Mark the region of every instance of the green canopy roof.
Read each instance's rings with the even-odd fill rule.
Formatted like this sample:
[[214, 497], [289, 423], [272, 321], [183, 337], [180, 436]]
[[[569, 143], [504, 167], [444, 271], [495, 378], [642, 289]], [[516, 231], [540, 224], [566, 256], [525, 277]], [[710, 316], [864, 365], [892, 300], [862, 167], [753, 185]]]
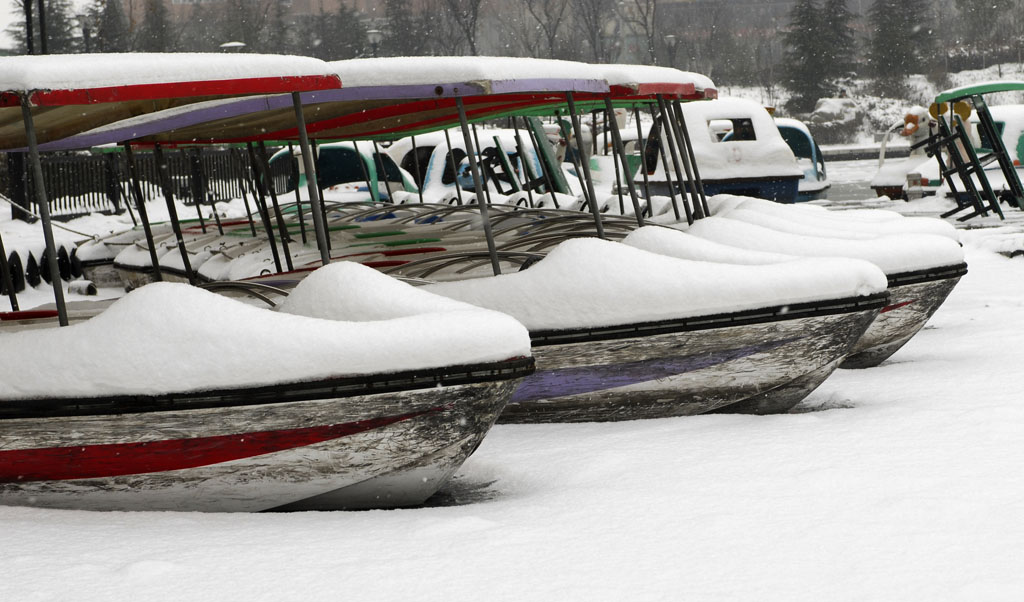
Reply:
[[960, 100], [972, 96], [1000, 92], [1024, 90], [1024, 81], [1007, 81], [992, 81], [955, 88], [941, 92], [936, 98], [935, 102], [940, 103]]

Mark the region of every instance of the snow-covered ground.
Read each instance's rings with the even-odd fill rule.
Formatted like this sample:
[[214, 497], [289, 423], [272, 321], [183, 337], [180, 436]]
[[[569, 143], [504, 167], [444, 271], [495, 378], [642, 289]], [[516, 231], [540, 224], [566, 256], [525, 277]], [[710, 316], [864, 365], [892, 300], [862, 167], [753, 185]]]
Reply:
[[168, 513], [99, 513], [0, 507], [0, 600], [36, 601], [197, 600], [719, 600], [860, 600], [865, 599], [1006, 600], [1024, 591], [1018, 559], [1024, 551], [1023, 405], [1018, 401], [1024, 380], [1013, 359], [1024, 342], [1024, 263], [982, 249], [988, 229], [964, 233], [970, 271], [923, 332], [879, 368], [836, 372], [792, 414], [779, 416], [716, 415], [607, 424], [498, 425], [430, 507], [392, 511], [227, 515]]
[[1024, 346], [1024, 277], [1024, 263], [967, 247], [971, 270], [928, 327], [892, 359], [876, 369], [837, 372], [793, 414], [780, 416], [705, 416], [609, 424], [497, 426], [447, 489], [439, 507], [393, 511], [239, 515], [156, 513], [97, 513], [0, 507], [0, 530], [5, 544], [0, 552], [0, 600], [390, 600], [415, 598], [429, 600], [616, 600], [737, 599], [822, 600], [901, 599], [958, 600], [1009, 599], [1024, 588], [1018, 559], [1024, 547], [1024, 476], [1019, 469], [1024, 412], [1018, 393], [1024, 380], [1013, 364], [1013, 350]]

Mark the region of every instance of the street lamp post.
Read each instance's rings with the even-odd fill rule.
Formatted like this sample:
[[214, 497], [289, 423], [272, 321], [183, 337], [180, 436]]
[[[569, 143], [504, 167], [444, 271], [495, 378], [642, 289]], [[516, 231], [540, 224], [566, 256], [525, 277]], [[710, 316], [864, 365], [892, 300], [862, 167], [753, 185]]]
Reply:
[[679, 43], [677, 36], [673, 34], [668, 34], [664, 36], [665, 44], [669, 54], [668, 67], [675, 67], [675, 58]]
[[366, 31], [367, 39], [371, 46], [372, 55], [375, 59], [378, 54], [378, 47], [383, 38], [383, 32], [377, 29], [371, 29]]

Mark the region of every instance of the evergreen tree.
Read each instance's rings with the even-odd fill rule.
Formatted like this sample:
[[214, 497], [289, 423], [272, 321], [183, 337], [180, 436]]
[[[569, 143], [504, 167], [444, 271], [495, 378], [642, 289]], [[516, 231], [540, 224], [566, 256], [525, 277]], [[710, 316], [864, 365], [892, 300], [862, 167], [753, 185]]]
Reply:
[[857, 47], [852, 24], [854, 17], [847, 7], [847, 0], [825, 0], [822, 11], [822, 25], [820, 35], [828, 42], [823, 45], [823, 75], [828, 93], [832, 96], [837, 95], [852, 76]]
[[346, 59], [369, 55], [366, 28], [356, 11], [342, 4], [336, 13], [324, 13], [322, 4], [320, 14], [309, 16], [300, 23], [296, 49], [298, 53], [329, 61]]
[[414, 13], [409, 6], [407, 0], [385, 0], [385, 13], [388, 25], [381, 46], [381, 56], [416, 56], [424, 53], [428, 39], [425, 23], [422, 14]]
[[83, 26], [83, 38], [89, 38], [87, 51], [94, 52], [126, 52], [130, 50], [130, 34], [126, 17], [121, 6], [121, 0], [100, 0], [89, 10], [94, 29], [89, 31]]
[[170, 52], [173, 48], [173, 35], [167, 9], [163, 0], [146, 0], [144, 17], [142, 22], [139, 43], [139, 50], [146, 52]]
[[[45, 4], [46, 17], [45, 23], [48, 54], [67, 53], [72, 53], [78, 50], [78, 41], [76, 33], [76, 25], [70, 0], [48, 0]], [[15, 42], [15, 46], [21, 54], [27, 53], [24, 18], [19, 18], [7, 29]], [[34, 10], [33, 14], [34, 24], [33, 29], [34, 49], [36, 53], [41, 53], [40, 34], [37, 16]], [[24, 15], [24, 0], [14, 0], [17, 7], [17, 14]], [[37, 7], [34, 0], [27, 0], [33, 3], [33, 8]]]
[[924, 72], [933, 55], [934, 41], [930, 27], [929, 4], [924, 0], [877, 0], [869, 12], [869, 24], [873, 32], [867, 55], [868, 62], [875, 78], [876, 91], [889, 95], [901, 95], [906, 89], [906, 75]]
[[792, 95], [786, 108], [797, 113], [812, 111], [819, 98], [829, 95], [823, 71], [829, 60], [828, 53], [825, 49], [829, 41], [823, 37], [820, 9], [814, 0], [797, 0], [789, 14], [790, 25], [784, 36], [785, 51], [782, 72], [783, 82]]

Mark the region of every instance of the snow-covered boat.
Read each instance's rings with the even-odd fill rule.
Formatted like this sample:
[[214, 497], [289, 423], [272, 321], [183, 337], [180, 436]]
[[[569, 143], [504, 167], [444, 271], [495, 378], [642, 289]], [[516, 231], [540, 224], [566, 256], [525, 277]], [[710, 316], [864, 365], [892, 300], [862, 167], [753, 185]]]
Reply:
[[[934, 193], [935, 188], [941, 184], [938, 178], [934, 181], [922, 177], [922, 169], [927, 167], [929, 157], [922, 143], [933, 133], [935, 128], [934, 121], [924, 107], [914, 105], [905, 115], [903, 121], [893, 126], [885, 132], [880, 148], [878, 169], [869, 184], [878, 196], [886, 196], [892, 199], [906, 199]], [[887, 150], [890, 138], [895, 133], [904, 138], [912, 148], [908, 157], [887, 158]]]
[[775, 122], [783, 138], [792, 151], [799, 165], [803, 170], [803, 177], [799, 181], [798, 187], [797, 202], [807, 201], [824, 198], [830, 185], [823, 154], [806, 125], [800, 121], [795, 119], [776, 117]]
[[[725, 196], [709, 199], [713, 217], [696, 221], [691, 227], [678, 226], [692, 235], [750, 251], [769, 251], [770, 255], [747, 254], [699, 255], [701, 259], [727, 262], [769, 264], [780, 260], [779, 254], [797, 257], [850, 257], [866, 260], [878, 266], [888, 277], [890, 301], [843, 362], [843, 368], [861, 368], [875, 366], [889, 357], [914, 336], [943, 302], [967, 269], [954, 229], [944, 221], [926, 218], [905, 218], [893, 212], [880, 211], [835, 213], [813, 206], [785, 207], [755, 199]], [[670, 251], [666, 249], [657, 250], [681, 257], [695, 257], [684, 249]]]
[[[733, 98], [683, 104], [683, 113], [706, 195], [733, 194], [761, 198], [784, 203], [791, 203], [797, 200], [800, 180], [805, 174], [769, 113], [758, 102]], [[648, 164], [652, 189], [658, 194], [668, 194], [668, 184], [663, 163], [650, 152], [651, 159]], [[731, 132], [721, 141], [712, 129], [715, 121], [728, 121]]]
[[[360, 266], [339, 262], [306, 279], [275, 312], [180, 284], [156, 283], [132, 292], [95, 318], [70, 327], [0, 335], [5, 362], [0, 367], [0, 421], [5, 439], [0, 455], [0, 504], [100, 510], [242, 511], [397, 507], [423, 503], [478, 446], [520, 379], [532, 372], [527, 332], [511, 318], [432, 295]], [[347, 317], [347, 322], [312, 317], [324, 306]]]
[[565, 241], [528, 270], [501, 276], [427, 285], [426, 290], [514, 316], [529, 328], [538, 371], [519, 387], [499, 420], [506, 422], [548, 422], [618, 420], [699, 414], [729, 406], [738, 411], [769, 413], [790, 410], [833, 371], [886, 303], [885, 277], [867, 262], [840, 259], [799, 261], [784, 265], [744, 266], [681, 260], [594, 238]]

